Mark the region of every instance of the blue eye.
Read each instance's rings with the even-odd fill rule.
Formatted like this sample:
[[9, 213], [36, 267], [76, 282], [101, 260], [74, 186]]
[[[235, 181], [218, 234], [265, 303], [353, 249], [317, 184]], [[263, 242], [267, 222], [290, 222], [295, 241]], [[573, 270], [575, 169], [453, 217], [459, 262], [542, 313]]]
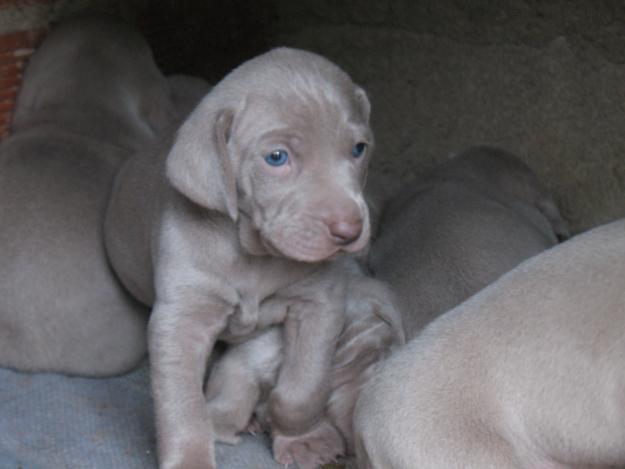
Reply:
[[359, 142], [352, 148], [351, 153], [353, 157], [358, 158], [362, 156], [366, 150], [367, 144], [363, 142]]
[[269, 154], [264, 157], [265, 161], [272, 166], [281, 166], [285, 164], [288, 160], [288, 153], [284, 150], [275, 150]]

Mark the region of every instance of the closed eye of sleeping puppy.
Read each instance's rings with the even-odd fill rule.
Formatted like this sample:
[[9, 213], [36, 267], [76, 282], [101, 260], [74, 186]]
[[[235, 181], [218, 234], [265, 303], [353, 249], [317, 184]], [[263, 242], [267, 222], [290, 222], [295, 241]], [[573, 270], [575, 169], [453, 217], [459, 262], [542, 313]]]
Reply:
[[122, 22], [105, 16], [90, 15], [71, 19], [54, 28], [29, 61], [17, 101], [11, 136], [0, 145], [0, 336], [0, 365], [26, 371], [50, 371], [91, 376], [113, 375], [128, 371], [145, 357], [148, 312], [125, 292], [108, 265], [102, 239], [102, 221], [115, 173], [126, 158], [153, 140], [156, 134], [174, 118], [168, 83], [155, 64], [149, 47], [140, 34]]
[[[131, 158], [118, 175], [105, 222], [106, 246], [112, 266], [128, 290], [140, 301], [153, 307], [148, 332], [152, 388], [155, 405], [159, 464], [163, 468], [214, 468], [214, 432], [202, 390], [207, 360], [218, 339], [238, 344], [270, 325], [284, 323], [284, 360], [267, 403], [274, 433], [292, 438], [314, 427], [328, 399], [331, 362], [344, 319], [345, 282], [334, 282], [332, 259], [342, 252], [357, 252], [366, 246], [369, 238], [369, 217], [362, 190], [373, 143], [369, 122], [369, 103], [365, 94], [342, 70], [322, 57], [303, 51], [280, 47], [247, 62], [230, 73], [208, 93], [182, 125], [170, 144], [165, 138], [161, 152], [146, 151]], [[288, 446], [273, 449], [278, 462], [287, 457]]]
[[381, 371], [366, 385], [357, 404], [354, 421], [359, 466], [363, 469], [456, 468], [479, 469], [557, 469], [625, 467], [625, 290], [625, 220], [620, 220], [580, 235], [526, 261], [468, 300], [436, 320], [381, 367]]
[[408, 184], [384, 207], [379, 229], [371, 246], [369, 265], [376, 277], [389, 283], [395, 292], [402, 315], [407, 339], [413, 337], [431, 320], [460, 303], [526, 259], [554, 245], [569, 234], [567, 226], [550, 194], [527, 165], [510, 153], [493, 147], [477, 146], [460, 153], [424, 176]]
[[[338, 456], [353, 453], [352, 415], [360, 389], [374, 371], [375, 365], [404, 343], [401, 319], [390, 290], [382, 283], [365, 275], [352, 259], [345, 259], [335, 273], [347, 281], [347, 296], [345, 300], [345, 326], [340, 336], [332, 366], [330, 399], [319, 420], [324, 424], [318, 425], [289, 448], [291, 461], [297, 463], [300, 469], [311, 469], [332, 461]], [[279, 368], [284, 358], [282, 347], [283, 340], [281, 327], [274, 327], [243, 343], [231, 346], [212, 368], [207, 384], [207, 405], [214, 424], [218, 441], [235, 444], [240, 440], [238, 433], [247, 430], [252, 431], [260, 429], [272, 430], [266, 414], [266, 399], [275, 383]]]

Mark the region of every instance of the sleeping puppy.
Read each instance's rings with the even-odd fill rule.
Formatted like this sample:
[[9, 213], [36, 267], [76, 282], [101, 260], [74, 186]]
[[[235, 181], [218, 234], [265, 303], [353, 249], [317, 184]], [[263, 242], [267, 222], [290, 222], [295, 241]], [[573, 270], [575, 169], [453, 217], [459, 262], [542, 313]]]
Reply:
[[559, 238], [568, 238], [568, 229], [549, 193], [529, 168], [515, 156], [495, 148], [482, 146], [471, 148], [453, 158], [401, 190], [384, 209], [379, 230], [371, 248], [369, 264], [376, 277], [388, 282], [394, 289], [403, 318], [407, 338], [413, 337], [432, 319], [455, 306], [524, 260], [556, 244]]
[[[331, 259], [342, 252], [360, 251], [369, 241], [369, 220], [362, 190], [373, 142], [369, 124], [369, 102], [363, 90], [335, 65], [315, 54], [281, 47], [251, 60], [231, 72], [203, 99], [160, 154], [145, 151], [128, 161], [118, 176], [105, 222], [107, 250], [113, 267], [128, 290], [141, 302], [152, 307], [148, 336], [160, 466], [164, 468], [214, 467], [213, 431], [202, 390], [206, 362], [218, 338], [232, 343], [242, 342], [268, 326], [284, 323], [284, 360], [268, 402], [274, 435], [292, 438], [313, 427], [327, 402], [332, 356], [344, 321], [345, 282], [336, 282]], [[287, 457], [292, 440], [281, 445], [280, 438], [274, 439], [274, 455], [279, 462]]]
[[[340, 336], [332, 367], [330, 396], [324, 415], [320, 419], [334, 435], [334, 439], [319, 439], [314, 430], [291, 447], [291, 462], [297, 463], [300, 469], [314, 468], [332, 461], [338, 456], [353, 453], [352, 417], [358, 394], [362, 386], [372, 374], [376, 364], [404, 342], [401, 318], [389, 289], [382, 283], [365, 275], [353, 260], [346, 258], [343, 262], [343, 271], [336, 272], [348, 281], [345, 308], [346, 319], [344, 329]], [[265, 410], [266, 398], [275, 383], [279, 368], [284, 358], [282, 347], [282, 329], [274, 327], [241, 344], [231, 346], [212, 368], [206, 390], [209, 412], [213, 420], [218, 441], [235, 445], [240, 439], [237, 433], [247, 430], [271, 429]]]
[[452, 468], [536, 468], [621, 467], [625, 465], [625, 420], [623, 416], [625, 387], [625, 219], [585, 233], [528, 260], [456, 308], [437, 319], [401, 351], [386, 361], [381, 371], [365, 387], [358, 402], [354, 419], [359, 465], [362, 469]]
[[[51, 32], [29, 62], [20, 91], [12, 123], [13, 134], [37, 125], [46, 126], [54, 124], [68, 132], [80, 133], [86, 137], [113, 142], [127, 151], [140, 149], [146, 140], [152, 140], [156, 134], [171, 123], [174, 113], [168, 82], [157, 68], [148, 44], [138, 32], [122, 21], [102, 14], [91, 14], [76, 17], [61, 24]], [[126, 155], [114, 154], [108, 159], [118, 161]]]
[[169, 86], [156, 67], [147, 44], [140, 35], [124, 24], [105, 17], [89, 16], [68, 21], [52, 31], [32, 58], [26, 70], [16, 107], [12, 136], [0, 145], [0, 365], [30, 371], [52, 371], [93, 376], [118, 374], [130, 369], [145, 355], [147, 312], [123, 290], [108, 266], [103, 244], [101, 227], [110, 189], [116, 170], [128, 155], [150, 142], [170, 118]]

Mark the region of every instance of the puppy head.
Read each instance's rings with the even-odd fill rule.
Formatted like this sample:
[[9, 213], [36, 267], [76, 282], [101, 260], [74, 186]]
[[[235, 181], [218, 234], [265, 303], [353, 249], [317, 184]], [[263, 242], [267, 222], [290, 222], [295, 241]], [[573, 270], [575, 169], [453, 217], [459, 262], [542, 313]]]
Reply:
[[90, 124], [94, 127], [112, 125], [141, 137], [153, 137], [155, 133], [170, 125], [175, 116], [168, 83], [155, 64], [151, 51], [146, 41], [138, 32], [122, 21], [104, 14], [94, 14], [86, 13], [65, 21], [53, 29], [29, 62], [19, 94], [12, 126], [14, 130], [27, 125], [33, 120], [40, 120], [43, 113], [54, 120], [61, 111], [77, 113], [81, 128]]
[[474, 180], [486, 187], [492, 187], [497, 192], [505, 194], [534, 207], [543, 214], [550, 224], [556, 237], [561, 240], [566, 239], [570, 236], [568, 225], [561, 215], [553, 198], [547, 189], [540, 181], [534, 172], [521, 159], [510, 153], [498, 148], [486, 146], [475, 146], [464, 151], [455, 156], [442, 170], [447, 173]]
[[355, 85], [347, 75], [336, 66], [317, 54], [281, 47], [249, 61], [233, 71], [208, 94], [181, 128], [167, 162], [167, 175], [174, 187], [200, 205], [222, 212], [238, 223], [242, 244], [250, 253], [278, 255], [300, 261], [314, 262], [326, 259], [341, 251], [353, 252], [364, 248], [369, 238], [369, 214], [362, 194], [368, 164], [373, 148], [373, 138], [369, 125], [369, 102], [363, 90]]

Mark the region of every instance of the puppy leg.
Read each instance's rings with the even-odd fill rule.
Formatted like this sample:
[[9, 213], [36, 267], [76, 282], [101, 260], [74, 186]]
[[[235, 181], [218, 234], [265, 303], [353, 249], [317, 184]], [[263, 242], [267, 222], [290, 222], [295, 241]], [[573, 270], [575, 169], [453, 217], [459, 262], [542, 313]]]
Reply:
[[328, 419], [324, 417], [309, 431], [298, 435], [292, 436], [280, 434], [273, 434], [273, 447], [274, 457], [279, 463], [287, 465], [296, 463], [300, 469], [316, 469], [321, 466], [335, 461], [337, 457], [345, 454], [345, 446], [344, 441], [341, 435]]
[[[329, 380], [332, 361], [338, 336], [342, 328], [343, 314], [336, 306], [313, 301], [301, 301], [292, 304], [284, 327], [285, 337], [284, 361], [280, 370], [277, 384], [269, 399], [269, 412], [272, 429], [274, 458], [283, 465], [297, 462], [303, 468], [314, 467], [333, 460], [336, 456], [344, 452], [344, 444], [341, 435], [330, 423], [322, 419], [330, 388]], [[335, 303], [342, 309], [342, 300]]]
[[[228, 316], [232, 311], [232, 306], [218, 300], [186, 304], [156, 303], [149, 324], [148, 336], [151, 365], [151, 381], [155, 410], [159, 464], [160, 469], [215, 469], [214, 437], [202, 388], [207, 360], [214, 346], [218, 334], [225, 328]], [[193, 296], [201, 299], [202, 294]]]
[[243, 431], [252, 418], [255, 406], [260, 397], [260, 386], [250, 369], [246, 367], [244, 362], [239, 362], [238, 358], [231, 356], [229, 352], [215, 365], [208, 382], [207, 389], [207, 404], [208, 412], [215, 434], [215, 440], [219, 442], [234, 445], [238, 444], [241, 438], [237, 434]]
[[258, 336], [241, 344], [231, 346], [224, 355], [215, 365], [210, 375], [206, 391], [208, 412], [212, 421], [217, 441], [229, 444], [236, 444], [241, 440], [237, 433], [246, 430], [250, 424], [255, 409], [264, 390], [275, 383], [278, 369], [282, 359], [282, 344], [281, 329], [273, 328]]

